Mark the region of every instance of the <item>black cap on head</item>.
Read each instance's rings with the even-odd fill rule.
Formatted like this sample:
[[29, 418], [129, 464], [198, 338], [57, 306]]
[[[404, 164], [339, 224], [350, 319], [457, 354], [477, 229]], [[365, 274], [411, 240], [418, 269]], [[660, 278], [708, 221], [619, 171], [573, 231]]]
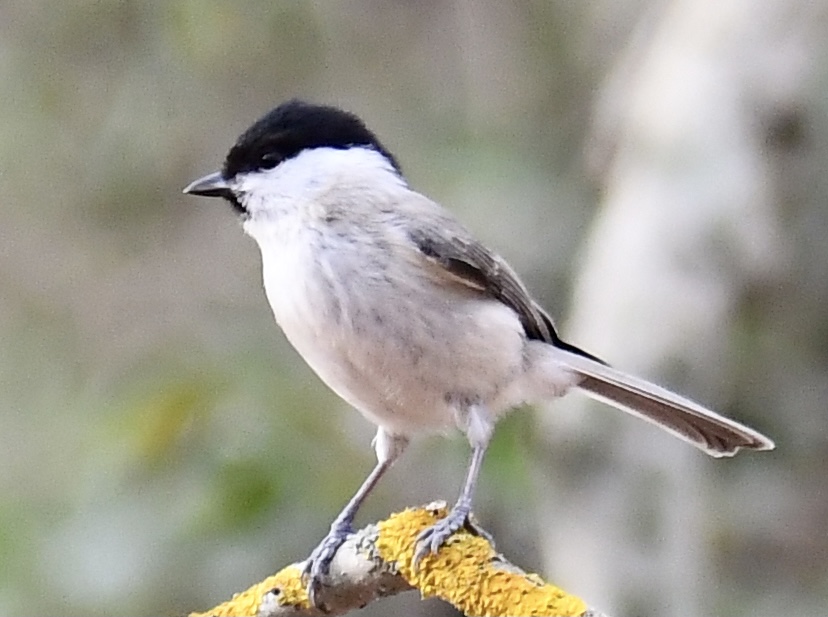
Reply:
[[313, 104], [294, 99], [280, 105], [263, 116], [241, 135], [228, 154], [222, 170], [223, 177], [229, 179], [239, 173], [271, 168], [307, 149], [325, 147], [344, 149], [354, 146], [362, 146], [372, 148], [387, 157], [395, 169], [400, 172], [399, 166], [394, 158], [357, 116], [334, 107]]

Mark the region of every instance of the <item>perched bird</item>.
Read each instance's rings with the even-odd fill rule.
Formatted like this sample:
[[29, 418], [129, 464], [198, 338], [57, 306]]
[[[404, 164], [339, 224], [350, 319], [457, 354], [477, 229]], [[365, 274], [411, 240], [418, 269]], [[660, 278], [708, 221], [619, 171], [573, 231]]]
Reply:
[[196, 180], [184, 189], [185, 193], [226, 199], [242, 218], [244, 229], [261, 249], [264, 289], [276, 320], [290, 342], [328, 386], [379, 428], [373, 443], [379, 461], [306, 562], [305, 570], [312, 599], [327, 572], [333, 556], [351, 530], [356, 510], [415, 435], [458, 427], [469, 440], [473, 451], [464, 486], [450, 514], [418, 537], [417, 559], [438, 550], [455, 531], [468, 523], [480, 466], [497, 420], [515, 406], [555, 399], [574, 389], [653, 423], [715, 457], [732, 456], [740, 449], [771, 450], [775, 444], [759, 433], [668, 390], [622, 372], [560, 338], [549, 315], [533, 300], [523, 282], [502, 258], [479, 242], [451, 213], [409, 186], [396, 160], [357, 116], [337, 108], [290, 100], [271, 110], [242, 134], [227, 155], [221, 170]]

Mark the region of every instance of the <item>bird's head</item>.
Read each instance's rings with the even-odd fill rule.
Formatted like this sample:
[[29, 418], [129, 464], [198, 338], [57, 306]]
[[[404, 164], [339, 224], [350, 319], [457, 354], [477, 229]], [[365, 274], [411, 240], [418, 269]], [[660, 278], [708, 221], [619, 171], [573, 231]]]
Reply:
[[222, 197], [229, 201], [236, 211], [246, 218], [267, 207], [271, 194], [294, 197], [327, 180], [345, 165], [366, 163], [399, 176], [401, 172], [396, 160], [356, 115], [331, 106], [313, 104], [298, 100], [291, 100], [281, 104], [260, 118], [242, 134], [227, 155], [221, 170], [199, 178], [185, 188], [185, 193], [210, 197]]

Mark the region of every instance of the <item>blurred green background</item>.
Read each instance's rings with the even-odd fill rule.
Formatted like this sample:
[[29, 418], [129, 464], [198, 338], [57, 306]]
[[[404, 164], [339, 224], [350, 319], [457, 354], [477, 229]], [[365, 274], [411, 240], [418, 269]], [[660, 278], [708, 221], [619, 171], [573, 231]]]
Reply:
[[[825, 615], [828, 610], [828, 303], [828, 7], [825, 2], [699, 2], [646, 0], [530, 1], [197, 2], [7, 0], [0, 5], [0, 533], [0, 615], [174, 615], [207, 608], [309, 552], [373, 464], [372, 427], [327, 391], [280, 335], [261, 289], [258, 251], [226, 204], [181, 195], [182, 186], [217, 167], [240, 131], [277, 102], [296, 96], [345, 107], [361, 115], [399, 159], [412, 185], [446, 205], [509, 260], [573, 339], [619, 365], [641, 370], [765, 431], [777, 440], [777, 452], [717, 463], [633, 420], [590, 409], [573, 419], [565, 410], [521, 411], [503, 422], [486, 463], [476, 513], [512, 561], [545, 574], [612, 615]], [[417, 442], [368, 503], [359, 522], [438, 498], [453, 500], [464, 473], [466, 444], [458, 437]], [[651, 312], [647, 293], [672, 298], [683, 311], [712, 320], [685, 341], [671, 339], [678, 308]], [[452, 614], [444, 605], [408, 594], [367, 608], [362, 614]], [[667, 266], [671, 278], [622, 263], [662, 263], [633, 251], [663, 243], [667, 250], [690, 246]], [[719, 289], [709, 303], [693, 289]], [[642, 463], [644, 453], [667, 453]]]

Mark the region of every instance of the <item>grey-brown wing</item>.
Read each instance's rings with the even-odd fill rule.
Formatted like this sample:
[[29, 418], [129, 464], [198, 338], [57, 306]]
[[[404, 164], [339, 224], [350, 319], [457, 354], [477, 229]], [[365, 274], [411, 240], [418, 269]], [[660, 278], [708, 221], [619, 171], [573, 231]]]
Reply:
[[513, 271], [504, 260], [467, 235], [444, 229], [416, 229], [409, 233], [411, 239], [422, 254], [468, 286], [478, 290], [504, 303], [516, 312], [528, 337], [554, 344], [559, 341], [551, 319], [532, 299], [528, 291]]

